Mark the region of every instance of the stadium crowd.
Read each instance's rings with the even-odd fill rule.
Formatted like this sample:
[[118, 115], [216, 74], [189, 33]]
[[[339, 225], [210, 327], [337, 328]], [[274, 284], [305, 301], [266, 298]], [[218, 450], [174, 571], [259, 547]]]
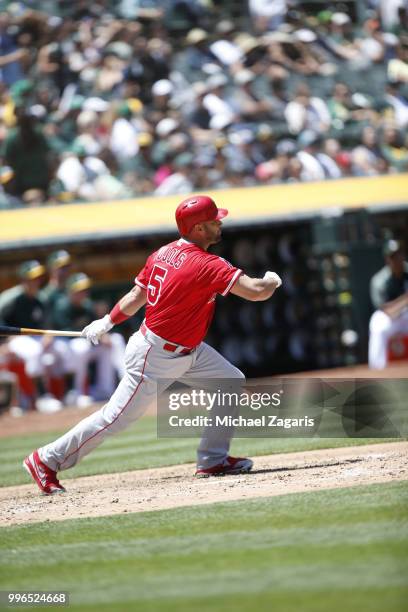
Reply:
[[391, 173], [408, 170], [408, 4], [406, 0], [367, 0], [364, 18], [358, 20], [350, 2], [341, 11], [332, 3], [315, 3], [313, 12], [297, 0], [249, 0], [245, 3], [192, 0], [138, 0], [75, 2], [49, 0], [28, 2], [4, 3], [0, 19], [0, 208], [157, 195], [179, 194], [197, 190]]

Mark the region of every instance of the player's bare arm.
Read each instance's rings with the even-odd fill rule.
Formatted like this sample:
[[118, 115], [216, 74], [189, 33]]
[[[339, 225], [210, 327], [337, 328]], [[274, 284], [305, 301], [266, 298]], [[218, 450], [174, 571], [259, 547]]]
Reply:
[[251, 301], [264, 301], [270, 298], [281, 284], [281, 280], [277, 274], [272, 272], [267, 272], [263, 278], [252, 278], [244, 274], [240, 276], [230, 292], [244, 299]]
[[136, 284], [128, 293], [119, 300], [118, 304], [120, 308], [121, 312], [129, 316], [133, 316], [139, 309], [145, 305], [146, 301], [146, 291]]

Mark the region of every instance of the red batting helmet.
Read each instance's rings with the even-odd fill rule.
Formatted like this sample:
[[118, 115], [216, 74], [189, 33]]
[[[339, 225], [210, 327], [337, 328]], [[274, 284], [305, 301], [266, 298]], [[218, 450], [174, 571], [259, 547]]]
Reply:
[[208, 221], [218, 220], [224, 218], [228, 213], [228, 209], [218, 208], [213, 199], [205, 195], [198, 195], [196, 196], [192, 196], [182, 201], [177, 207], [175, 215], [178, 228], [181, 235], [188, 235], [196, 224]]

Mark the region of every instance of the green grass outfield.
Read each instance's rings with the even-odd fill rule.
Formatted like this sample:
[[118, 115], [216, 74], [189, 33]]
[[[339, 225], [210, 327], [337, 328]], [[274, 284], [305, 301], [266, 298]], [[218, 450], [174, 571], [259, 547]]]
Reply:
[[283, 612], [399, 612], [406, 610], [408, 565], [408, 482], [401, 482], [361, 487], [294, 494], [273, 498], [181, 508], [175, 510], [9, 527], [0, 530], [0, 590], [68, 590], [71, 598], [69, 610], [99, 611], [184, 612], [230, 611], [239, 612], [268, 611]]
[[[194, 462], [198, 439], [182, 438], [157, 438], [156, 421], [155, 416], [147, 416], [138, 421], [127, 430], [107, 440], [97, 449], [89, 455], [76, 467], [63, 473], [64, 480], [74, 477], [97, 474], [121, 472], [130, 470], [179, 464], [187, 462]], [[383, 439], [333, 438], [295, 439], [248, 438], [233, 440], [231, 454], [254, 456], [258, 455], [354, 445], [387, 441]], [[24, 457], [34, 449], [53, 440], [65, 431], [42, 433], [0, 439], [0, 486], [6, 486], [29, 483], [30, 479], [21, 467]]]

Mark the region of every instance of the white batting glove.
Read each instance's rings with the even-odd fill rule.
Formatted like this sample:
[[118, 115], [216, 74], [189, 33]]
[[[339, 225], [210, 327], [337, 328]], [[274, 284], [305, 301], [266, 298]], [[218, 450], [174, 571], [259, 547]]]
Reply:
[[112, 329], [114, 325], [111, 320], [109, 314], [107, 314], [101, 319], [96, 320], [91, 323], [82, 330], [81, 335], [91, 341], [94, 345], [98, 344], [101, 337]]
[[267, 271], [264, 275], [264, 277], [263, 278], [267, 280], [274, 280], [277, 284], [277, 288], [281, 286], [282, 285], [282, 281], [278, 274], [274, 272], [270, 271]]

